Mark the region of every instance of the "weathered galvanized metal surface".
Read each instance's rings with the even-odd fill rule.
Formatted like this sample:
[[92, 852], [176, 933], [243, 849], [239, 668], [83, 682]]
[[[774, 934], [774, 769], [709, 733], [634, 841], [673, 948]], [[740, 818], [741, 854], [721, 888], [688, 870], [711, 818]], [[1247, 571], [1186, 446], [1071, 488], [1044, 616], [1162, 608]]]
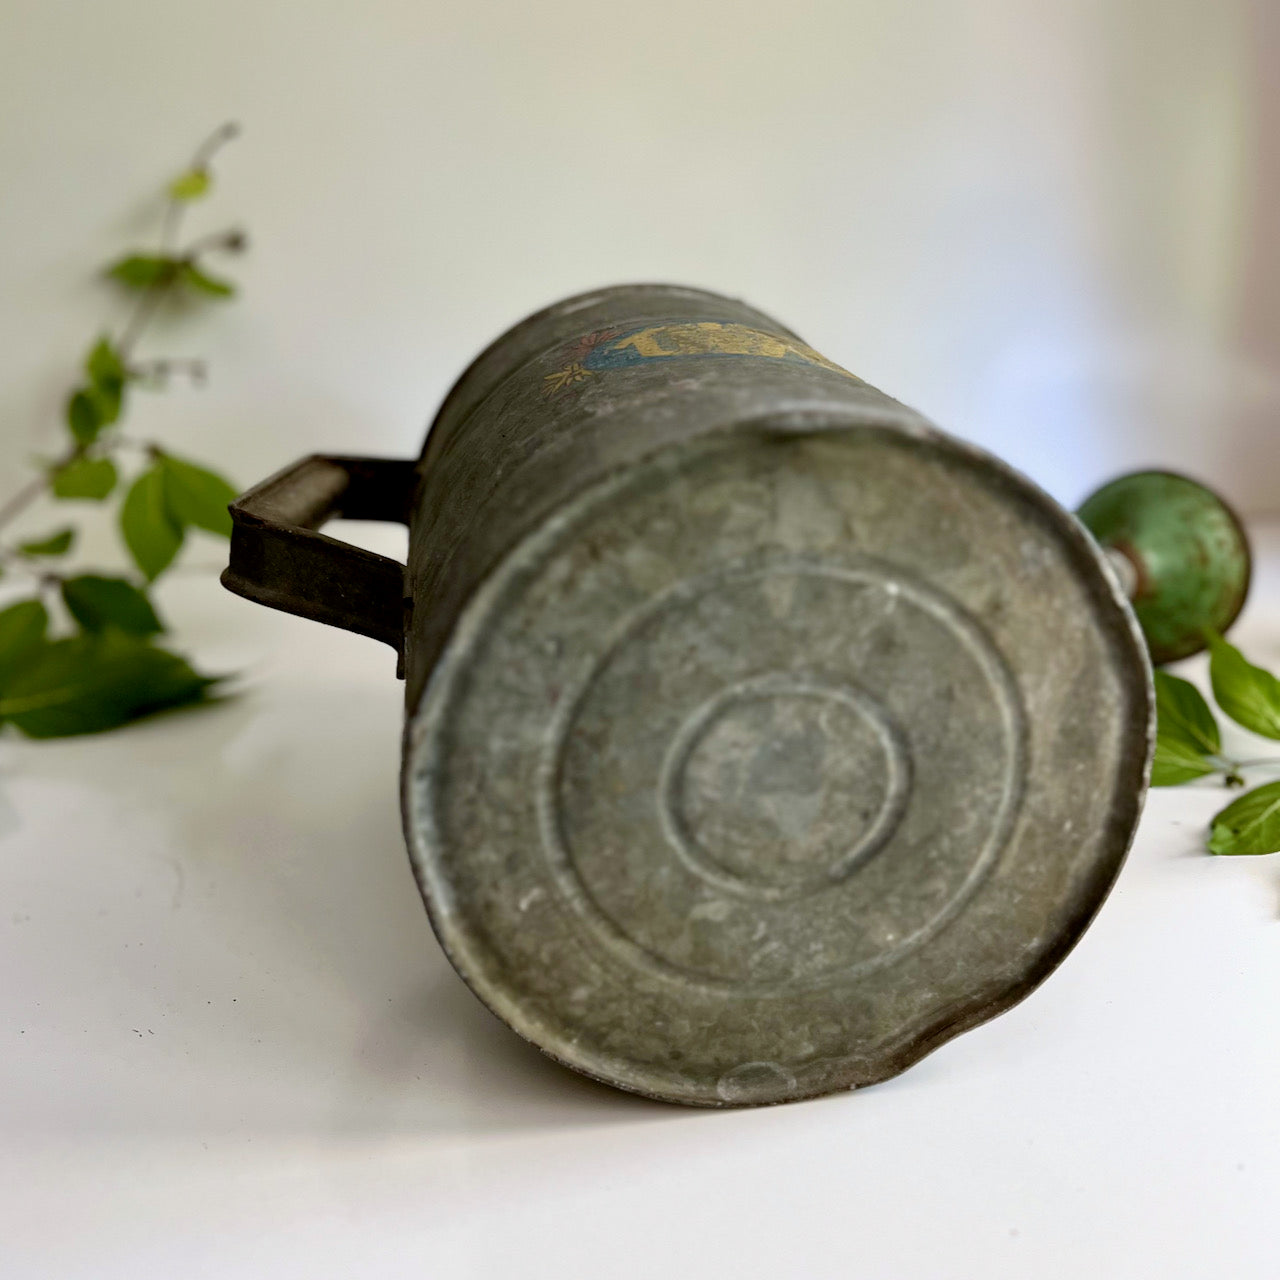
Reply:
[[[1119, 869], [1142, 803], [1151, 734], [1148, 662], [1132, 615], [1095, 545], [1077, 522], [1023, 478], [830, 363], [767, 317], [731, 300], [693, 290], [650, 286], [613, 289], [565, 302], [521, 324], [479, 357], [444, 404], [418, 468], [407, 579], [404, 817], [409, 850], [437, 935], [463, 978], [505, 1022], [560, 1061], [616, 1086], [672, 1101], [713, 1106], [779, 1102], [879, 1081], [1021, 998], [1056, 966], [1093, 916]], [[308, 587], [268, 602], [307, 613], [316, 588]], [[303, 525], [323, 515], [315, 498], [283, 507]]]

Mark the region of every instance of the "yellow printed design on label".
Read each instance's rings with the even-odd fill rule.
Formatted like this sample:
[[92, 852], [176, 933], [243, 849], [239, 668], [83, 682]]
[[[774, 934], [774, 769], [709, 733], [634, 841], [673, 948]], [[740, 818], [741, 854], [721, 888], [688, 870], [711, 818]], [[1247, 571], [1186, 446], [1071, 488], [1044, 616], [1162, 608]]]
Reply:
[[575, 342], [566, 353], [567, 362], [544, 379], [549, 394], [591, 378], [595, 373], [660, 360], [698, 358], [753, 357], [818, 366], [848, 377], [854, 376], [798, 340], [732, 323], [710, 322], [660, 323], [626, 330], [612, 329], [594, 332]]

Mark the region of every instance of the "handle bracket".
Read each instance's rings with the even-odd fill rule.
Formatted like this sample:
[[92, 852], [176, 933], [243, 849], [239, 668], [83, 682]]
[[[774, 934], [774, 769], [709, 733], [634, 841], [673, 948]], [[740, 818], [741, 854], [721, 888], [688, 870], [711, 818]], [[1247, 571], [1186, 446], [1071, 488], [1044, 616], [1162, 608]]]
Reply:
[[233, 521], [229, 565], [220, 579], [227, 589], [254, 602], [371, 637], [394, 647], [403, 667], [406, 608], [403, 565], [394, 560], [324, 535], [318, 530], [327, 520], [338, 517], [408, 523], [416, 478], [415, 463], [399, 459], [313, 455], [296, 462], [246, 492], [228, 507]]

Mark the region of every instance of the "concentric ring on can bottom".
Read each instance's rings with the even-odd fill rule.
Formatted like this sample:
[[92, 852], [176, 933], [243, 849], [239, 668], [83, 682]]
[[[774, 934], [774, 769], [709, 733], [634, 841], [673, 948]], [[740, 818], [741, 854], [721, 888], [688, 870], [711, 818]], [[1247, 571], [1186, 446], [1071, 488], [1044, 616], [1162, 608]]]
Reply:
[[[922, 503], [953, 503], [962, 520], [999, 517], [1009, 525], [989, 548], [994, 564], [971, 581], [942, 570], [937, 581], [990, 584], [976, 611], [897, 562], [892, 586], [921, 582], [920, 599], [931, 599], [991, 656], [1018, 747], [1006, 774], [1010, 799], [985, 862], [954, 913], [899, 955], [807, 985], [710, 983], [634, 955], [581, 923], [592, 912], [557, 846], [557, 739], [592, 674], [583, 654], [611, 642], [599, 619], [563, 634], [558, 622], [576, 622], [573, 592], [598, 580], [608, 599], [608, 574], [631, 545], [646, 554], [654, 525], [628, 513], [638, 494], [673, 489], [663, 501], [681, 510], [700, 491], [687, 474], [742, 455], [744, 475], [760, 445], [726, 437], [672, 449], [584, 494], [515, 548], [468, 606], [411, 727], [406, 760], [406, 830], [434, 927], [458, 970], [496, 1013], [554, 1057], [620, 1087], [683, 1102], [720, 1106], [779, 1101], [880, 1079], [905, 1067], [951, 1034], [1007, 1008], [1053, 967], [1086, 923], [1120, 862], [1135, 811], [1130, 773], [1141, 774], [1142, 728], [1129, 716], [1141, 696], [1133, 628], [1090, 544], [1052, 505], [998, 464], [952, 443], [868, 429], [781, 445], [770, 438], [756, 470], [778, 476], [811, 473], [849, 445], [852, 483], [888, 468], [877, 453], [914, 458]], [[1047, 731], [1061, 726], [1045, 703], [1044, 669], [1068, 659], [1085, 663], [1092, 683], [1074, 691], [1072, 731], [1092, 734], [1093, 756], [1080, 755], [1070, 838], [1055, 837], [1052, 777], [1059, 748]], [[819, 578], [863, 571], [875, 557], [846, 544], [839, 554], [776, 555], [766, 570]], [[1052, 645], [1024, 641], [1008, 661], [1002, 648], [1018, 603], [1052, 586], [1043, 604]], [[753, 676], [853, 687], [803, 663]], [[1035, 877], [1062, 867], [1078, 878], [1042, 904]], [[543, 654], [536, 690], [511, 656], [515, 643]], [[707, 575], [685, 574], [644, 598], [651, 602]], [[608, 531], [628, 519], [638, 524], [631, 542]], [[706, 693], [685, 703], [682, 720], [697, 719]], [[655, 766], [651, 792], [637, 804], [656, 805], [662, 771]], [[674, 732], [664, 729], [652, 752], [670, 754]], [[612, 610], [613, 637], [626, 628], [627, 609]], [[1010, 613], [986, 603], [1007, 587]], [[1027, 687], [1037, 701], [1035, 718], [1022, 715]], [[760, 571], [721, 562], [714, 575]], [[952, 928], [982, 898], [972, 927]], [[962, 549], [971, 533], [960, 526], [949, 539]], [[999, 619], [997, 644], [984, 614]]]

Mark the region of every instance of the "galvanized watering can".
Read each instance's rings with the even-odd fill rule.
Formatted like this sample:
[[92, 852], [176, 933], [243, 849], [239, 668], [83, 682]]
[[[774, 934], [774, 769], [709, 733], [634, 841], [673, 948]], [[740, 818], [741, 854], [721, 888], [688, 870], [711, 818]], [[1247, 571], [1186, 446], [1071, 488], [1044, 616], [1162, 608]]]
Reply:
[[[828, 361], [775, 321], [738, 301], [685, 287], [623, 286], [566, 300], [516, 325], [474, 361], [445, 400], [418, 461], [312, 456], [266, 481], [235, 502], [228, 588], [252, 600], [380, 639], [397, 650], [406, 684], [402, 806], [407, 844], [434, 930], [454, 966], [490, 1010], [555, 1059], [601, 1081], [659, 1099], [709, 1106], [775, 1103], [878, 1082], [1021, 999], [1059, 963], [1090, 922], [1117, 875], [1141, 810], [1152, 740], [1151, 664], [1129, 593], [1159, 661], [1195, 650], [1205, 625], [1226, 628], [1245, 598], [1249, 554], [1237, 521], [1211, 493], [1180, 477], [1150, 472], [1107, 485], [1080, 512], [1102, 543], [1028, 480]], [[411, 535], [407, 567], [317, 532], [333, 516], [407, 522]]]

